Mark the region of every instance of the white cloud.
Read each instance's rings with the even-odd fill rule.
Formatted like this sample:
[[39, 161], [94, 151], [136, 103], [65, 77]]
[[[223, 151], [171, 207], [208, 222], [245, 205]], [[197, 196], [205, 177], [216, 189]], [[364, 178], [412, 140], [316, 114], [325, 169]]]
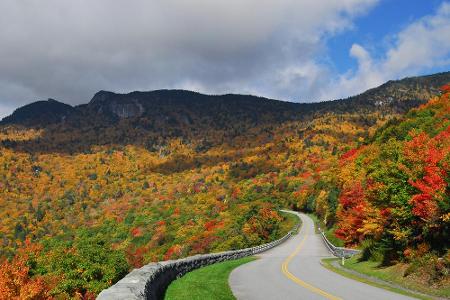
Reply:
[[358, 65], [356, 72], [349, 72], [340, 76], [328, 91], [332, 93], [327, 92], [322, 94], [322, 99], [337, 98], [359, 93], [376, 86], [390, 79], [396, 79], [418, 73], [427, 71], [436, 67], [450, 66], [450, 3], [447, 2], [442, 4], [434, 15], [427, 16], [410, 24], [395, 36], [395, 43], [388, 49], [383, 57], [374, 61], [369, 53], [365, 48], [358, 44], [354, 44], [350, 50], [350, 55], [357, 59]]
[[352, 27], [352, 19], [368, 11], [379, 0], [342, 0], [338, 1], [320, 0], [235, 0], [221, 1], [199, 0], [136, 0], [132, 1], [86, 0], [69, 1], [51, 0], [1, 0], [0, 5], [0, 86], [10, 88], [0, 89], [0, 107], [16, 107], [30, 101], [50, 97], [71, 103], [84, 103], [99, 89], [122, 91], [188, 87], [199, 88], [201, 92], [215, 93], [232, 92], [247, 92], [294, 100], [301, 95], [309, 98], [318, 94], [320, 75], [327, 72], [326, 68], [314, 62], [316, 57], [322, 53], [327, 38]]
[[370, 71], [372, 68], [372, 60], [368, 51], [361, 46], [357, 44], [353, 44], [350, 50], [350, 55], [358, 60], [358, 64], [360, 69], [364, 71]]

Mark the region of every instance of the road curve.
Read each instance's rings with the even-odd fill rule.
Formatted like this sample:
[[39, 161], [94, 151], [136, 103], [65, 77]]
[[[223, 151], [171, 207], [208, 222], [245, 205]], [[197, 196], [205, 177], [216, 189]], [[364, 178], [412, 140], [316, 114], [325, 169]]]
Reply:
[[325, 246], [319, 234], [315, 234], [313, 221], [306, 214], [296, 213], [301, 219], [303, 224], [298, 235], [294, 235], [286, 242], [272, 249], [258, 255], [259, 259], [241, 266], [232, 271], [229, 278], [230, 286], [236, 298], [244, 300], [262, 299], [266, 300], [295, 299], [329, 299], [333, 300], [342, 299], [375, 300], [386, 299], [393, 300], [414, 299], [349, 279], [326, 269], [320, 263], [322, 258], [330, 257], [330, 253]]

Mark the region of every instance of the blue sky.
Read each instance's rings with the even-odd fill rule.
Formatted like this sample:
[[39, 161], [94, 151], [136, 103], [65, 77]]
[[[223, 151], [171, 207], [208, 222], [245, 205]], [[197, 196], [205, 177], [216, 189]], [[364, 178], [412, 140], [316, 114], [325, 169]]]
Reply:
[[[354, 28], [346, 31], [330, 39], [327, 43], [329, 59], [336, 69], [336, 72], [343, 73], [349, 70], [357, 68], [357, 61], [349, 56], [349, 50], [355, 42], [367, 47], [375, 57], [378, 55], [383, 55], [389, 46], [390, 39], [407, 26], [425, 16], [434, 14], [443, 2], [440, 0], [382, 0], [365, 14], [359, 17], [354, 20]], [[434, 67], [426, 72], [438, 72], [450, 69], [448, 67]]]
[[377, 48], [382, 51], [378, 53], [384, 53], [385, 44], [389, 42], [389, 37], [400, 31], [411, 23], [427, 15], [433, 14], [443, 1], [435, 0], [383, 0], [366, 14], [355, 19], [354, 24], [354, 28], [334, 37], [328, 41], [329, 54], [332, 62], [333, 61], [338, 72], [344, 72], [351, 68], [357, 67], [357, 62], [349, 56], [349, 50], [354, 42], [361, 44], [373, 48], [372, 52], [377, 53]]
[[232, 0], [222, 1], [200, 0], [135, 0], [123, 5], [121, 1], [99, 0], [29, 0], [25, 1], [1, 0], [0, 5], [0, 79], [0, 118], [9, 114], [17, 107], [38, 100], [52, 98], [74, 105], [88, 102], [98, 90], [124, 92], [170, 88], [187, 89], [211, 94], [234, 93], [253, 94], [283, 100], [302, 102], [328, 100], [351, 96], [381, 84], [388, 80], [450, 70], [450, 0]]
[[326, 54], [322, 59], [329, 74], [328, 78], [332, 82], [327, 88], [333, 92], [318, 94], [321, 99], [346, 97], [376, 86], [388, 80], [412, 76], [431, 74], [450, 70], [450, 1], [439, 1], [435, 0], [423, 1], [415, 0], [411, 1], [401, 0], [381, 0], [374, 2], [372, 7], [352, 19], [352, 24], [341, 32], [325, 39]]

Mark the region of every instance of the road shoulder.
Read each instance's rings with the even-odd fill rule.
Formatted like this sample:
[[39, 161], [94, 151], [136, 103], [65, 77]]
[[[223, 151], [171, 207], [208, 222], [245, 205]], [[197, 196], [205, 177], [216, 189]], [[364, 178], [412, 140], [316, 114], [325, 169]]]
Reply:
[[385, 281], [378, 278], [372, 277], [344, 267], [340, 265], [340, 259], [334, 258], [326, 258], [321, 260], [322, 266], [329, 270], [351, 279], [380, 288], [393, 292], [407, 296], [419, 299], [429, 300], [439, 299], [443, 299], [445, 298], [440, 298], [410, 290], [397, 284]]

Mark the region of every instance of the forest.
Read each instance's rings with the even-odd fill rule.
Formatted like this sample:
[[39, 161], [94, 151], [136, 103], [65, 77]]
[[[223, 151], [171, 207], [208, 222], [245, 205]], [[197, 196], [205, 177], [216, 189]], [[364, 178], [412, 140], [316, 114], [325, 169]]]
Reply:
[[[315, 213], [326, 226], [327, 235], [339, 244], [363, 249], [363, 257], [388, 265], [400, 263], [408, 264], [408, 274], [426, 273], [430, 285], [448, 285], [450, 228], [450, 91], [450, 76], [447, 72], [439, 77], [393, 82], [350, 99], [321, 103], [309, 108], [259, 99], [261, 106], [246, 96], [235, 98], [228, 107], [225, 99], [213, 100], [189, 94], [199, 101], [191, 107], [183, 103], [183, 92], [144, 94], [152, 99], [141, 105], [136, 94], [124, 97], [101, 92], [87, 105], [73, 108], [57, 104], [50, 118], [32, 119], [25, 108], [3, 121], [0, 131], [0, 299], [93, 299], [103, 289], [113, 284], [133, 269], [149, 262], [179, 258], [196, 254], [243, 248], [276, 239], [290, 230], [294, 222], [279, 212], [282, 207]], [[128, 107], [126, 116], [116, 114], [120, 102]], [[54, 105], [57, 101], [31, 107], [35, 113], [41, 105]], [[172, 102], [164, 102], [164, 93], [170, 93]], [[156, 108], [148, 112], [152, 102]]]

